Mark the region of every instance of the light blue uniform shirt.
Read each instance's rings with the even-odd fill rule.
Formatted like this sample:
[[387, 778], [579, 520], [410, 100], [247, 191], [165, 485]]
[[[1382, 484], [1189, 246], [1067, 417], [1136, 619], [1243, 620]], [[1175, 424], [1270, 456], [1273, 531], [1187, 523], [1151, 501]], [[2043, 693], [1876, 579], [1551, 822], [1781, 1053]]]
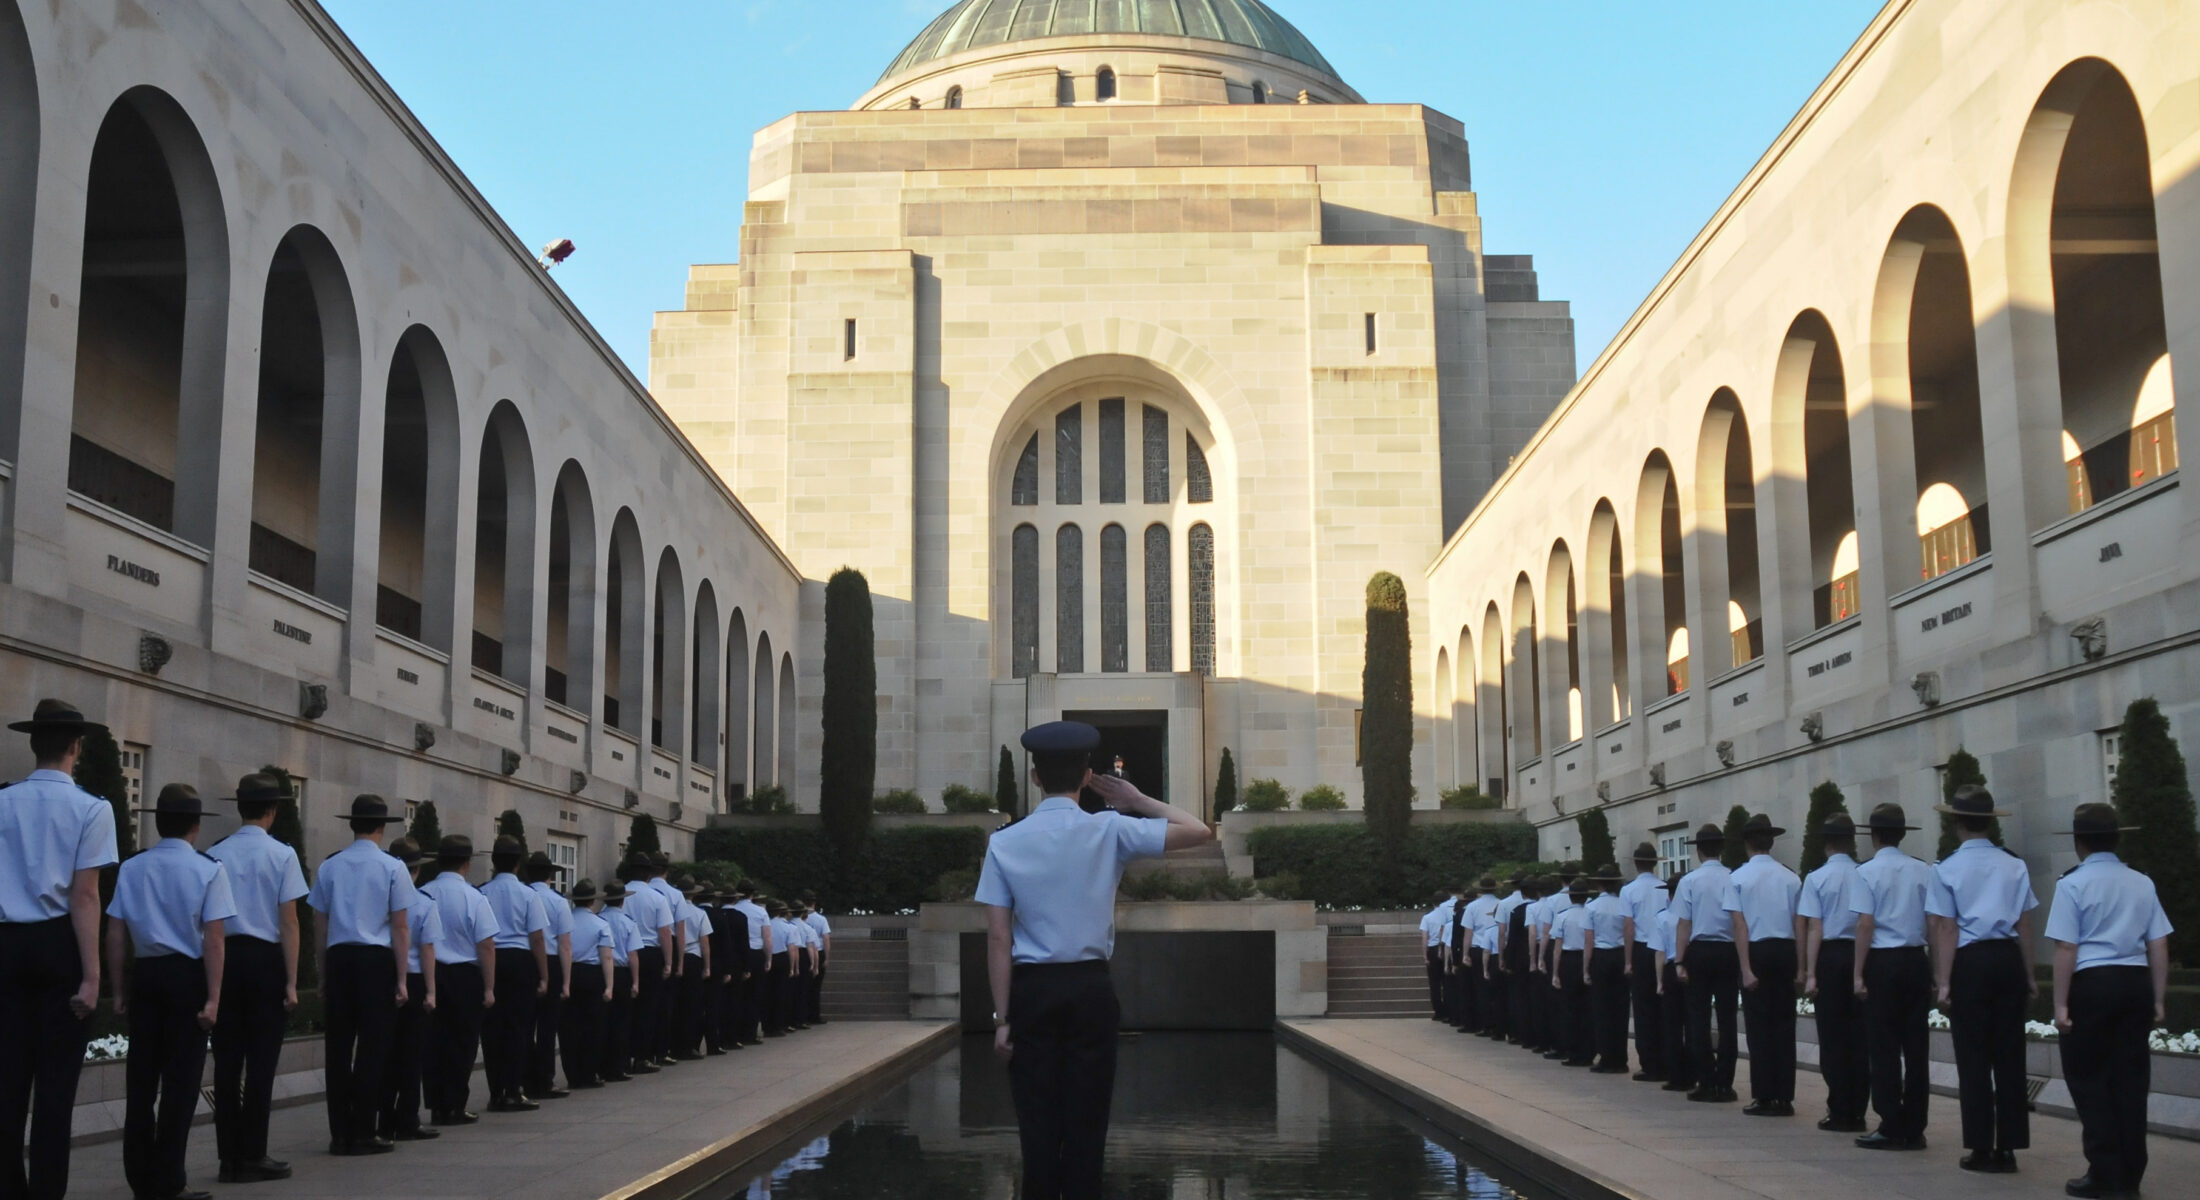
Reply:
[[612, 936], [614, 969], [629, 966], [631, 956], [639, 947], [639, 928], [632, 918], [624, 912], [622, 907], [606, 906], [601, 915]]
[[1634, 942], [1648, 946], [1657, 915], [1667, 907], [1668, 896], [1661, 881], [1654, 873], [1642, 872], [1621, 887], [1619, 898], [1626, 907], [1634, 922]]
[[1651, 948], [1654, 952], [1665, 954], [1670, 960], [1675, 953], [1677, 934], [1678, 911], [1670, 906], [1658, 912], [1653, 929]]
[[788, 953], [798, 948], [792, 920], [782, 917], [773, 917], [769, 922], [775, 955]]
[[631, 885], [622, 910], [636, 927], [638, 940], [635, 948], [653, 948], [658, 946], [660, 929], [668, 927], [673, 923], [672, 909], [661, 894], [653, 887], [645, 885]]
[[[585, 907], [569, 908], [569, 923], [570, 949], [574, 965], [600, 966], [599, 953], [604, 948], [614, 948], [615, 936], [609, 923], [601, 916]], [[614, 953], [614, 964], [618, 956]]]
[[543, 933], [547, 952], [555, 954], [554, 947], [549, 946], [548, 919], [541, 898], [513, 872], [498, 873], [479, 889], [494, 917], [495, 949], [531, 950], [531, 934]]
[[225, 866], [238, 913], [225, 925], [226, 936], [249, 936], [272, 944], [280, 941], [280, 909], [309, 893], [296, 852], [257, 825], [247, 824], [213, 846], [205, 853]]
[[1461, 922], [1468, 927], [1470, 939], [1477, 939], [1485, 928], [1495, 929], [1499, 898], [1492, 894], [1484, 894], [1467, 903]]
[[826, 939], [831, 935], [831, 927], [828, 920], [822, 913], [813, 911], [803, 919], [814, 935], [813, 944], [822, 950]]
[[1826, 862], [1804, 879], [1797, 903], [1797, 915], [1821, 921], [1821, 941], [1853, 941], [1856, 925], [1856, 915], [1851, 906], [1851, 893], [1856, 883], [1857, 864], [1847, 853], [1834, 852], [1828, 855]]
[[555, 957], [559, 949], [558, 938], [571, 934], [573, 906], [548, 883], [539, 881], [527, 885], [540, 899], [545, 916], [546, 947], [551, 957]]
[[1955, 852], [1934, 867], [1933, 884], [1926, 897], [1926, 911], [1931, 915], [1956, 920], [1959, 948], [1981, 941], [2014, 939], [2019, 918], [2039, 905], [2030, 883], [2029, 869], [2022, 859], [1994, 845], [1990, 838], [1966, 838]]
[[[686, 903], [685, 899], [666, 877], [659, 877], [646, 882], [645, 886], [663, 900], [666, 918], [663, 924], [667, 927], [675, 927], [684, 924], [682, 912]], [[675, 940], [681, 936], [681, 931], [675, 928]]]
[[714, 927], [706, 911], [683, 898], [681, 904], [681, 915], [685, 930], [685, 952], [688, 957], [699, 959], [703, 956], [703, 939], [714, 931]]
[[497, 919], [488, 899], [455, 871], [440, 874], [419, 889], [437, 902], [446, 939], [437, 945], [436, 958], [439, 964], [471, 964], [479, 961], [479, 941], [495, 938], [499, 931]]
[[2076, 970], [2112, 966], [2146, 966], [2147, 943], [2168, 936], [2174, 931], [2150, 878], [2124, 864], [2116, 854], [2104, 851], [2090, 855], [2058, 882], [2045, 931], [2049, 939], [2077, 946]]
[[[1691, 922], [1691, 940], [1732, 942], [1732, 928], [1724, 907], [1725, 892], [1731, 873], [1717, 858], [1702, 863], [1683, 877], [1674, 893], [1671, 906], [1676, 914], [1676, 921], [1685, 920]], [[1675, 941], [1677, 947], [1678, 941], [1676, 928]]]
[[1872, 858], [1858, 867], [1855, 886], [1850, 891], [1852, 912], [1874, 917], [1872, 950], [1923, 946], [1925, 942], [1925, 901], [1933, 879], [1933, 866], [1906, 854], [1896, 846], [1881, 847]]
[[1598, 949], [1620, 949], [1625, 947], [1625, 923], [1630, 915], [1629, 905], [1617, 894], [1600, 894], [1584, 906], [1589, 930], [1594, 939], [1594, 947]]
[[407, 910], [409, 938], [407, 974], [424, 974], [422, 951], [424, 945], [435, 946], [438, 958], [442, 955], [443, 930], [439, 904], [433, 897], [423, 892], [416, 895], [412, 906]]
[[747, 925], [748, 946], [750, 950], [762, 950], [765, 945], [765, 930], [769, 920], [767, 912], [752, 900], [741, 900], [733, 906], [745, 916]]
[[1588, 918], [1585, 906], [1571, 906], [1554, 917], [1547, 935], [1557, 941], [1561, 951], [1584, 951], [1587, 932]]
[[1730, 872], [1720, 906], [1729, 914], [1739, 912], [1746, 922], [1749, 941], [1753, 943], [1774, 940], [1794, 940], [1794, 921], [1801, 881], [1794, 872], [1768, 854], [1754, 855], [1740, 867]]
[[1023, 819], [991, 835], [975, 898], [982, 904], [1013, 909], [1013, 961], [1021, 963], [1065, 963], [1108, 958], [1112, 955], [1116, 890], [1125, 867], [1135, 859], [1163, 855], [1168, 821], [1161, 818], [1134, 818], [1110, 812], [1086, 813], [1068, 796], [1049, 796]]
[[67, 774], [43, 769], [0, 791], [0, 923], [35, 923], [68, 916], [70, 891], [75, 871], [107, 867], [117, 862], [117, 841], [113, 809], [108, 801], [79, 789]]
[[1427, 948], [1440, 948], [1445, 945], [1452, 914], [1458, 902], [1454, 899], [1445, 901], [1433, 908], [1421, 918], [1419, 925]]
[[198, 852], [186, 838], [163, 838], [150, 849], [122, 863], [106, 914], [127, 923], [135, 953], [140, 957], [179, 955], [195, 959], [203, 957], [204, 925], [236, 916], [236, 909], [224, 865]]
[[408, 911], [417, 895], [406, 866], [369, 839], [361, 838], [322, 862], [307, 898], [310, 906], [325, 916], [328, 946], [353, 944], [391, 946], [390, 914]]
[[1487, 955], [1495, 954], [1498, 949], [1498, 925], [1492, 920], [1477, 927], [1472, 936], [1472, 945], [1480, 949]]
[[1548, 937], [1554, 915], [1551, 903], [1551, 897], [1546, 896], [1525, 902], [1526, 912], [1524, 919], [1526, 929], [1532, 933], [1540, 933]]

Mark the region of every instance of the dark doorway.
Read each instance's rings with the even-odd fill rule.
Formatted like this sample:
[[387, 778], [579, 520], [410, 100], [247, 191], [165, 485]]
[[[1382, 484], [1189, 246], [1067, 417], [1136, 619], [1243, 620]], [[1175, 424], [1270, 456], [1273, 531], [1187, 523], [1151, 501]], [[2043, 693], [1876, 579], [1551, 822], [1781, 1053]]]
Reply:
[[1109, 770], [1114, 756], [1121, 755], [1124, 760], [1124, 776], [1141, 791], [1165, 802], [1169, 801], [1167, 770], [1168, 752], [1167, 713], [1159, 710], [1065, 711], [1064, 719], [1091, 724], [1101, 732], [1101, 744], [1092, 761], [1096, 773]]

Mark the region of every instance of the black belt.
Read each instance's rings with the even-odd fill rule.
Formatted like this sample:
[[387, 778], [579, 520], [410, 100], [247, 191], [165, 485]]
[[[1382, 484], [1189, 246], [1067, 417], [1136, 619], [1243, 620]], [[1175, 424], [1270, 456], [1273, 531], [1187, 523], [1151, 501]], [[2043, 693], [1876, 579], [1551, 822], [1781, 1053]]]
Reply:
[[1106, 959], [1092, 959], [1065, 963], [1014, 963], [1012, 969], [1012, 975], [1061, 975], [1106, 974], [1110, 968]]

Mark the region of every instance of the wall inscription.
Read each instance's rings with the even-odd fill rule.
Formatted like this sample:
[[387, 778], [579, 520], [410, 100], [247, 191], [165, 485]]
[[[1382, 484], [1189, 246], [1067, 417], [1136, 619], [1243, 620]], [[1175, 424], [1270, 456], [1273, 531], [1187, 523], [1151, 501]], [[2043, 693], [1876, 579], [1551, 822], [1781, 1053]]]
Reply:
[[1973, 606], [1972, 602], [1966, 602], [1946, 610], [1939, 614], [1923, 617], [1920, 622], [1921, 631], [1929, 632], [1944, 625], [1951, 624], [1972, 616]]
[[1739, 707], [1747, 704], [1750, 698], [1750, 694], [1746, 691], [1736, 693], [1731, 699], [1730, 704], [1734, 707]]
[[311, 631], [294, 626], [280, 619], [275, 619], [272, 623], [273, 632], [280, 636], [285, 637], [303, 644], [312, 644], [312, 635]]
[[417, 673], [405, 668], [399, 667], [395, 672], [397, 679], [401, 682], [411, 685], [419, 685], [420, 677]]
[[505, 720], [512, 720], [516, 716], [512, 709], [497, 704], [487, 699], [478, 696], [473, 699], [473, 705], [476, 709], [499, 717]]
[[1807, 675], [1813, 678], [1818, 677], [1830, 671], [1837, 670], [1847, 666], [1853, 661], [1853, 653], [1844, 651], [1820, 662], [1809, 664], [1806, 669]]
[[578, 744], [579, 739], [577, 735], [561, 727], [554, 725], [544, 727], [550, 736], [569, 743]]
[[160, 573], [156, 570], [122, 558], [116, 555], [111, 554], [106, 557], [107, 567], [110, 571], [138, 581], [152, 587], [159, 587], [161, 582]]

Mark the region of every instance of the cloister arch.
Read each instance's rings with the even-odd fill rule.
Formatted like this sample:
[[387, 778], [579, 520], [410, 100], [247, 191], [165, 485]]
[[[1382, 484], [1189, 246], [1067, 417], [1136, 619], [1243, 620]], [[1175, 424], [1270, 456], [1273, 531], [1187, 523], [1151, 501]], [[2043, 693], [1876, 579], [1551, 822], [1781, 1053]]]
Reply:
[[1544, 593], [1551, 652], [1544, 663], [1548, 678], [1541, 682], [1544, 698], [1545, 744], [1558, 746], [1581, 738], [1583, 731], [1578, 599], [1571, 553], [1563, 538], [1553, 542], [1548, 559]]
[[1656, 649], [1656, 672], [1644, 675], [1642, 694], [1660, 698], [1685, 692], [1691, 686], [1691, 638], [1686, 609], [1687, 586], [1678, 484], [1670, 461], [1662, 450], [1651, 451], [1639, 479], [1635, 511], [1635, 536], [1637, 559], [1645, 575], [1638, 593], [1643, 601], [1640, 615], [1642, 644]]
[[724, 762], [721, 773], [722, 791], [729, 801], [737, 801], [746, 797], [750, 778], [752, 672], [750, 667], [752, 647], [745, 615], [738, 606], [733, 609], [725, 639], [726, 657], [724, 676], [726, 713], [725, 718], [726, 741]]
[[40, 103], [29, 41], [16, 6], [0, 6], [0, 160], [12, 165], [0, 178], [0, 460], [16, 461], [18, 451], [31, 260], [35, 223], [35, 198], [40, 146]]
[[1778, 354], [1772, 407], [1775, 486], [1796, 493], [1779, 510], [1805, 514], [1805, 528], [1780, 538], [1782, 579], [1809, 586], [1807, 595], [1782, 597], [1788, 612], [1812, 611], [1814, 628], [1823, 628], [1855, 616], [1860, 609], [1859, 563], [1846, 382], [1835, 337], [1823, 314], [1809, 309], [1793, 320]]
[[1484, 791], [1493, 796], [1504, 797], [1510, 794], [1511, 739], [1509, 729], [1509, 699], [1505, 685], [1504, 656], [1506, 642], [1504, 626], [1497, 603], [1492, 599], [1484, 612], [1481, 668], [1477, 686], [1477, 723]]
[[637, 521], [631, 509], [621, 507], [612, 524], [606, 563], [603, 721], [637, 738], [642, 734], [646, 677], [643, 654], [645, 643], [645, 559]]
[[1510, 622], [1509, 667], [1505, 677], [1514, 767], [1541, 755], [1543, 748], [1542, 713], [1542, 677], [1537, 615], [1532, 582], [1525, 571], [1521, 571], [1514, 584]]
[[376, 621], [379, 627], [447, 653], [453, 650], [453, 595], [457, 566], [454, 527], [459, 495], [458, 409], [451, 368], [439, 339], [423, 325], [407, 328], [393, 352], [385, 395]]
[[1726, 632], [1722, 639], [1708, 630], [1693, 648], [1697, 675], [1707, 678], [1753, 661], [1763, 654], [1764, 613], [1759, 555], [1754, 462], [1747, 419], [1734, 392], [1721, 387], [1708, 403], [1698, 438], [1692, 514], [1700, 547], [1698, 587], [1705, 621]]
[[707, 578], [699, 585], [696, 596], [690, 662], [688, 758], [705, 767], [715, 769], [719, 766], [722, 737], [720, 703], [720, 619], [714, 586]]
[[795, 674], [791, 653], [782, 651], [779, 668], [777, 710], [777, 727], [778, 745], [775, 757], [776, 781], [792, 788], [792, 765], [795, 761], [797, 745], [797, 704]]
[[1603, 728], [1628, 718], [1632, 714], [1634, 682], [1630, 675], [1629, 631], [1623, 550], [1616, 513], [1609, 499], [1598, 499], [1589, 522], [1588, 553], [1584, 572], [1589, 612], [1583, 637], [1590, 671], [1585, 691], [1590, 710], [1587, 719], [1590, 728]]
[[1453, 659], [1454, 675], [1452, 740], [1458, 783], [1485, 789], [1486, 781], [1480, 774], [1479, 697], [1471, 628], [1463, 623], [1458, 635], [1456, 652]]
[[1914, 533], [1920, 553], [1915, 566], [1898, 558], [1890, 562], [1891, 586], [1896, 589], [1939, 576], [1991, 551], [1977, 345], [1967, 259], [1954, 227], [1942, 210], [1923, 204], [1906, 214], [1892, 235], [1882, 261], [1872, 306], [1874, 420], [1893, 455], [1880, 455], [1881, 491], [1912, 497], [1888, 515], [1890, 554]]
[[688, 598], [680, 559], [674, 547], [667, 546], [660, 552], [656, 567], [651, 624], [650, 744], [679, 756], [684, 752], [687, 705], [685, 678], [687, 671]]
[[768, 632], [758, 634], [753, 679], [752, 734], [753, 786], [762, 787], [778, 782], [778, 759], [775, 751], [777, 740], [777, 693], [772, 642]]
[[536, 484], [531, 445], [522, 416], [513, 401], [501, 400], [493, 407], [483, 430], [476, 494], [472, 666], [526, 687], [531, 685], [532, 618], [534, 613]]
[[339, 257], [325, 235], [308, 224], [291, 229], [279, 243], [268, 270], [262, 316], [248, 560], [251, 571], [333, 602], [349, 604], [361, 368], [358, 324], [351, 288]]
[[211, 546], [220, 458], [221, 411], [230, 285], [228, 231], [218, 180], [201, 138], [180, 105], [156, 88], [136, 87], [123, 94], [108, 111], [94, 144], [88, 173], [69, 467], [69, 489], [201, 546]]
[[598, 572], [596, 520], [590, 486], [583, 466], [570, 458], [560, 469], [552, 490], [546, 578], [545, 698], [587, 715], [595, 706]]
[[1435, 719], [1432, 742], [1436, 757], [1435, 774], [1439, 780], [1455, 779], [1458, 773], [1455, 755], [1455, 743], [1451, 727], [1454, 716], [1454, 692], [1452, 665], [1448, 647], [1439, 647], [1435, 661], [1433, 694]]

